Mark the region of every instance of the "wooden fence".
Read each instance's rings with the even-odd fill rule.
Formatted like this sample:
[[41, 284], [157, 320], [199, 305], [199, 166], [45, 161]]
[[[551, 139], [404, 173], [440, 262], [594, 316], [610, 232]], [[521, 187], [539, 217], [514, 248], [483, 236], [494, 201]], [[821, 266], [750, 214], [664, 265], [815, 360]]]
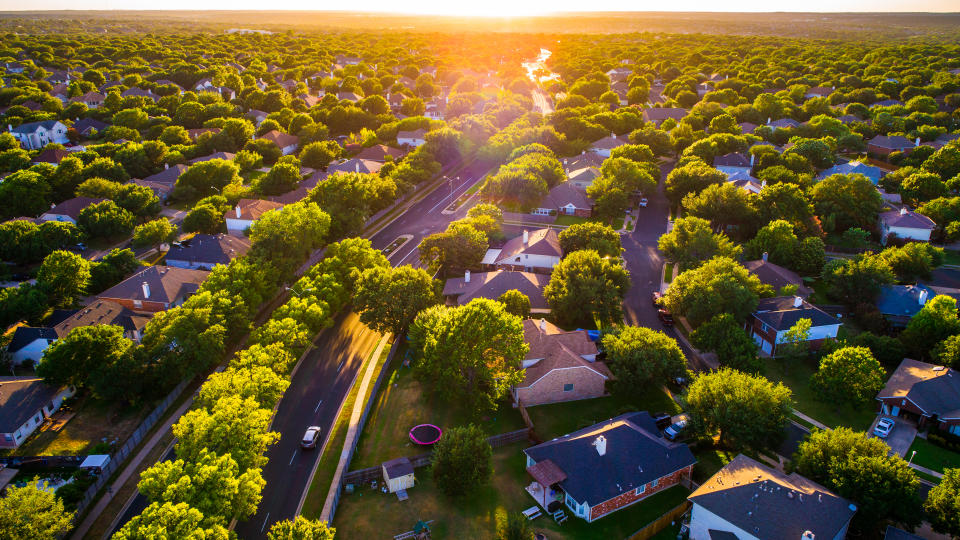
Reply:
[[633, 534], [626, 540], [646, 540], [656, 535], [672, 523], [680, 518], [688, 510], [691, 504], [688, 500], [683, 502]]

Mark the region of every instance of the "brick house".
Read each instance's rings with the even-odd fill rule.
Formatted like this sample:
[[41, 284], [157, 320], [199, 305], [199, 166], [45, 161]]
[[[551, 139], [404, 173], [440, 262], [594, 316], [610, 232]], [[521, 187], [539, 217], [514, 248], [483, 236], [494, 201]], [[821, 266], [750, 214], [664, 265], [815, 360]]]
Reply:
[[263, 134], [259, 138], [271, 141], [281, 150], [282, 155], [288, 155], [294, 153], [299, 145], [299, 137], [276, 130], [272, 130]]
[[888, 380], [883, 390], [879, 392], [876, 398], [878, 402], [877, 410], [884, 415], [903, 417], [915, 421], [920, 429], [929, 426], [960, 436], [960, 373], [952, 368], [930, 364], [911, 359], [905, 358]]
[[687, 499], [692, 503], [689, 539], [694, 540], [740, 539], [745, 540], [842, 540], [857, 509], [850, 501], [836, 495], [825, 488], [796, 473], [788, 475], [741, 454], [732, 460], [691, 494]]
[[210, 273], [206, 271], [180, 268], [168, 266], [155, 265], [148, 267], [98, 295], [98, 299], [112, 301], [132, 311], [154, 313], [181, 305], [187, 298], [195, 293]]
[[813, 350], [819, 349], [827, 339], [835, 339], [841, 324], [839, 320], [798, 296], [784, 296], [760, 299], [756, 309], [747, 320], [747, 331], [764, 353], [776, 357], [778, 345], [784, 343], [786, 332], [801, 319], [810, 319], [812, 324], [806, 341]]
[[524, 339], [530, 349], [523, 359], [524, 380], [512, 389], [511, 393], [515, 402], [527, 406], [594, 398], [606, 395], [605, 383], [613, 377], [605, 363], [596, 360], [598, 349], [585, 330], [564, 331], [543, 319], [526, 319], [524, 323]]
[[890, 136], [878, 135], [867, 142], [867, 153], [882, 156], [887, 156], [894, 152], [910, 153], [917, 144], [902, 136]]
[[532, 232], [524, 230], [521, 235], [508, 240], [496, 255], [494, 264], [497, 269], [540, 273], [549, 274], [559, 262], [562, 256], [558, 235], [555, 229], [539, 229]]
[[527, 471], [534, 481], [525, 488], [541, 507], [551, 513], [563, 505], [578, 517], [590, 522], [642, 500], [657, 492], [688, 481], [696, 460], [686, 444], [668, 442], [660, 433], [652, 416], [647, 412], [631, 412], [619, 416], [525, 450]]
[[585, 190], [572, 182], [561, 182], [550, 190], [541, 202], [539, 207], [530, 212], [535, 215], [549, 215], [552, 211], [558, 214], [584, 217], [591, 217], [593, 205]]

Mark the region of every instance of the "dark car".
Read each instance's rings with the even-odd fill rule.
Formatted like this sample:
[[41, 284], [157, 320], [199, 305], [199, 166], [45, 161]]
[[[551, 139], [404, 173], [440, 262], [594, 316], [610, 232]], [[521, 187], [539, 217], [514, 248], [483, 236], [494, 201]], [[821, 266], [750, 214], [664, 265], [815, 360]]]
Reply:
[[672, 315], [668, 310], [664, 309], [658, 309], [658, 317], [664, 326], [671, 327], [674, 325], [674, 321]]
[[652, 294], [652, 305], [655, 307], [659, 307], [661, 303], [662, 299], [662, 294], [658, 291], [654, 291]]
[[306, 431], [300, 443], [301, 447], [305, 449], [311, 449], [315, 448], [321, 432], [321, 428], [317, 426], [310, 426]]
[[659, 430], [663, 430], [669, 426], [672, 422], [672, 416], [664, 412], [659, 412], [652, 415], [655, 421], [656, 426]]

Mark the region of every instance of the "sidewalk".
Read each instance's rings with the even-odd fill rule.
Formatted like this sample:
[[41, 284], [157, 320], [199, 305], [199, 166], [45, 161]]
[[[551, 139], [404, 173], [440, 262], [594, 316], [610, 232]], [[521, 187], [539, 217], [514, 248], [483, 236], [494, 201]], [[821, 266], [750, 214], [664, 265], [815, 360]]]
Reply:
[[[83, 522], [74, 530], [72, 538], [79, 540], [84, 537], [113, 499], [114, 493], [118, 492], [137, 471], [138, 467], [167, 433], [175, 422], [192, 406], [194, 396], [190, 397], [162, 423], [158, 425], [154, 434], [142, 446], [139, 452], [131, 458], [114, 482], [110, 485], [95, 505], [88, 513]], [[134, 492], [134, 498], [138, 492]]]
[[827, 426], [809, 417], [795, 409], [792, 410], [794, 415], [820, 429], [826, 430], [831, 429]]
[[943, 478], [943, 474], [938, 472], [918, 465], [911, 462], [908, 465], [912, 468], [920, 472], [933, 476], [937, 478]]
[[358, 429], [361, 416], [368, 400], [367, 391], [378, 364], [377, 360], [390, 337], [391, 333], [386, 333], [381, 339], [368, 364], [364, 373], [350, 419], [346, 436], [335, 473], [328, 492], [320, 518], [324, 521], [329, 521], [340, 482], [354, 447], [354, 441], [361, 435]]

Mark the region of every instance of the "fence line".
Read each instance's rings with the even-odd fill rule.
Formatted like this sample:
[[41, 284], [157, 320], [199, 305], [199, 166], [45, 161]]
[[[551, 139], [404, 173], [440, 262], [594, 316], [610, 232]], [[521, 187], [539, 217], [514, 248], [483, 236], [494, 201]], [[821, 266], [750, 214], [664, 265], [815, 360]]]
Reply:
[[686, 513], [691, 504], [690, 502], [685, 500], [680, 504], [628, 537], [628, 540], [646, 540], [652, 537], [667, 527], [671, 523], [681, 516]]
[[74, 517], [75, 521], [83, 514], [83, 510], [93, 501], [97, 494], [107, 483], [114, 472], [121, 467], [124, 463], [133, 453], [136, 448], [157, 422], [164, 415], [171, 404], [178, 399], [190, 382], [190, 380], [184, 380], [173, 389], [153, 410], [141, 423], [120, 449], [110, 455], [110, 461], [100, 472], [97, 479], [87, 490], [79, 502]]

